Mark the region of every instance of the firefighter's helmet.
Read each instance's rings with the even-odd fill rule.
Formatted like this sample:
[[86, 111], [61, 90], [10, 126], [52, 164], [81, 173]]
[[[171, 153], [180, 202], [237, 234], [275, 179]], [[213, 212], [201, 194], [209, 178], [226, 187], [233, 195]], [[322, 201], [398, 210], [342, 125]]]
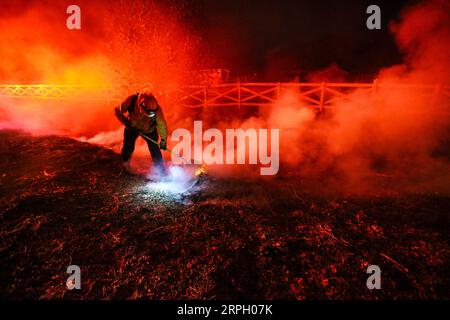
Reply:
[[138, 99], [138, 105], [141, 110], [142, 110], [143, 114], [150, 118], [155, 118], [157, 112], [159, 108], [159, 105], [156, 99], [152, 93], [148, 93], [144, 92], [145, 93], [140, 93]]

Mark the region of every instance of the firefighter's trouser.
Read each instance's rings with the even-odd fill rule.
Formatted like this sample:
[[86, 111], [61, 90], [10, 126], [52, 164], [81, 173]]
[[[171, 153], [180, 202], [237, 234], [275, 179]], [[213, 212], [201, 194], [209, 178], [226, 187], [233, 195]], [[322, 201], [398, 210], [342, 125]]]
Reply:
[[[124, 132], [124, 136], [123, 145], [121, 153], [122, 159], [124, 161], [128, 161], [131, 157], [132, 153], [134, 152], [136, 139], [139, 137], [139, 133], [135, 128], [125, 127]], [[147, 143], [154, 165], [161, 168], [163, 167], [163, 161], [161, 152], [159, 146], [153, 142], [148, 139], [143, 137]], [[144, 134], [155, 141], [158, 141], [158, 134], [156, 128], [153, 132], [149, 133]]]

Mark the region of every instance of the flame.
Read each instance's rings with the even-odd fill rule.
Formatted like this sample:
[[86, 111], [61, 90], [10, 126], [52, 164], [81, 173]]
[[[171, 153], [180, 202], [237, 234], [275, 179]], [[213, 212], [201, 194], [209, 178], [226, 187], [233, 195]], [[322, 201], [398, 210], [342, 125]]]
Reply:
[[[135, 89], [132, 85], [136, 83], [143, 85], [154, 84], [154, 91], [177, 84], [183, 84], [189, 71], [195, 69], [200, 59], [199, 38], [182, 21], [174, 8], [148, 1], [118, 2], [79, 0], [83, 15], [81, 31], [68, 31], [64, 24], [66, 17], [63, 1], [45, 2], [20, 1], [2, 11], [0, 22], [0, 42], [9, 44], [0, 48], [0, 80], [4, 83], [49, 83], [95, 85], [111, 84], [125, 86], [123, 96]], [[365, 179], [369, 174], [379, 173], [378, 167], [407, 175], [425, 171], [432, 183], [439, 177], [448, 192], [450, 178], [445, 175], [447, 163], [435, 156], [435, 148], [448, 136], [449, 116], [442, 117], [444, 102], [438, 101], [434, 104], [417, 89], [394, 90], [379, 88], [376, 101], [356, 90], [347, 101], [336, 101], [333, 105], [335, 111], [317, 119], [314, 113], [307, 109], [294, 93], [288, 92], [270, 108], [263, 109], [251, 118], [238, 117], [227, 121], [238, 113], [221, 110], [208, 110], [201, 114], [205, 125], [223, 130], [227, 128], [280, 128], [280, 160], [302, 173], [340, 172], [343, 181], [353, 183], [355, 188], [368, 187]], [[379, 83], [419, 83], [448, 85], [450, 72], [449, 48], [450, 24], [448, 0], [423, 1], [405, 9], [399, 20], [391, 24], [392, 32], [405, 58], [401, 65], [389, 66], [381, 70], [377, 76]], [[0, 116], [9, 126], [0, 123], [0, 127], [17, 127], [37, 133], [55, 133], [78, 137], [85, 134], [87, 140], [94, 135], [109, 145], [121, 143], [121, 133], [112, 111], [114, 106], [112, 102], [93, 103], [88, 101], [73, 101], [46, 103], [45, 108], [42, 101], [9, 101], [2, 98]], [[175, 106], [166, 104], [161, 100], [170, 131], [179, 128], [191, 128], [194, 116]]]
[[198, 176], [203, 176], [207, 174], [207, 171], [205, 167], [203, 166], [198, 167], [195, 171], [195, 176], [200, 177]]

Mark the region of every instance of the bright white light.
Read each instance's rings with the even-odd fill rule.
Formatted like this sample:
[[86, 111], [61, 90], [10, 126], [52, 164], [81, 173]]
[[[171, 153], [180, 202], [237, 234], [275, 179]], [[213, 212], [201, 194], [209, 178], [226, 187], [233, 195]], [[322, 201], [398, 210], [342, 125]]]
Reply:
[[182, 168], [178, 166], [172, 166], [168, 168], [169, 173], [169, 177], [171, 180], [178, 181], [184, 181], [189, 180], [189, 178], [188, 176]]
[[147, 185], [148, 188], [157, 191], [172, 193], [176, 194], [177, 193], [183, 192], [184, 188], [178, 183], [174, 182], [152, 182]]
[[[186, 191], [192, 187], [195, 182], [195, 179], [185, 172], [181, 167], [176, 166], [172, 166], [168, 168], [168, 174], [160, 179], [159, 181], [153, 181], [147, 184], [147, 189], [155, 191], [173, 195], [180, 194]], [[153, 180], [158, 180], [153, 177], [152, 176]]]

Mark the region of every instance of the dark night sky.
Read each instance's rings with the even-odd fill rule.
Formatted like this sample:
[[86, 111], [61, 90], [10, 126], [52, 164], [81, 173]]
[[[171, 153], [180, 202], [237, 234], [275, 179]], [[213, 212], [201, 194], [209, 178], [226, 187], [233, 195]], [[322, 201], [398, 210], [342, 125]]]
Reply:
[[[396, 47], [388, 26], [390, 21], [398, 18], [402, 8], [418, 1], [406, 0], [370, 0], [353, 1], [347, 0], [334, 1], [318, 0], [298, 0], [294, 1], [282, 0], [205, 0], [197, 2], [196, 18], [197, 24], [207, 44], [216, 66], [225, 67], [238, 74], [248, 74], [256, 71], [263, 73], [270, 69], [277, 69], [282, 73], [292, 69], [313, 70], [325, 67], [335, 61], [342, 69], [361, 75], [371, 75], [381, 67], [401, 62], [401, 56]], [[366, 25], [366, 9], [371, 3], [381, 6], [382, 30], [367, 30]]]

